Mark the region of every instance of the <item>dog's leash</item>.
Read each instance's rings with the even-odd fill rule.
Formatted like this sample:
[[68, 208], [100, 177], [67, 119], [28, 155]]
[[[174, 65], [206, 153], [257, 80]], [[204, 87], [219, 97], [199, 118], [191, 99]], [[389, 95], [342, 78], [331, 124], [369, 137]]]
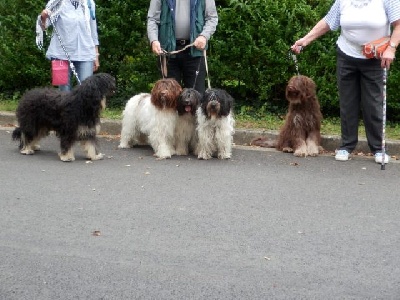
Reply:
[[167, 57], [181, 52], [192, 46], [194, 46], [194, 43], [192, 43], [187, 45], [183, 48], [182, 49], [169, 52], [164, 49], [161, 49], [162, 53], [159, 55], [160, 59], [160, 62], [161, 70], [163, 78], [166, 78], [168, 74], [167, 65]]
[[[160, 61], [161, 71], [163, 78], [166, 78], [168, 74], [167, 67], [167, 57], [181, 52], [185, 50], [190, 47], [194, 46], [194, 43], [192, 43], [187, 45], [183, 48], [179, 50], [168, 52], [166, 50], [162, 49], [162, 54], [158, 55], [160, 56]], [[206, 50], [204, 49], [203, 51], [206, 70], [207, 79], [208, 83], [208, 88], [211, 88], [208, 69]], [[196, 75], [193, 88], [195, 87], [199, 72], [200, 72], [201, 60], [200, 60], [196, 71]]]
[[50, 17], [49, 18], [49, 19], [53, 27], [53, 29], [57, 36], [61, 46], [63, 50], [64, 51], [70, 66], [72, 72], [76, 78], [79, 85], [81, 84], [81, 82], [79, 78], [74, 65], [71, 60], [69, 55], [63, 43], [60, 35], [57, 29], [56, 28], [54, 23]]
[[[297, 74], [298, 76], [299, 74], [300, 76], [298, 63], [297, 56], [290, 48], [288, 54], [290, 60], [290, 57], [293, 61], [294, 62]], [[300, 51], [302, 50], [301, 48]]]

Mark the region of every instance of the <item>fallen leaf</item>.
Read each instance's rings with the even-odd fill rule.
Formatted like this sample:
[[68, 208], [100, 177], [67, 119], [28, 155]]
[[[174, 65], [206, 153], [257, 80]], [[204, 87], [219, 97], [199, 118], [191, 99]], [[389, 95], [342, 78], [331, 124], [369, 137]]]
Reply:
[[96, 230], [92, 232], [92, 235], [95, 236], [100, 236], [101, 234], [102, 233], [98, 230]]

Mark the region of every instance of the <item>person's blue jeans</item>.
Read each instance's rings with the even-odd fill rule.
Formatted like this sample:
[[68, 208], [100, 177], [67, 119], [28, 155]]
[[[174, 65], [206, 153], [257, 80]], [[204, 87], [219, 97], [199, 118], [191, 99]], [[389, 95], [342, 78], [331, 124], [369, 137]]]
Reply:
[[[93, 66], [94, 62], [92, 61], [72, 61], [73, 64], [77, 73], [78, 77], [81, 82], [88, 77], [89, 77], [94, 74], [93, 73]], [[75, 77], [72, 73], [71, 67], [69, 65], [69, 69], [68, 84], [66, 85], [61, 85], [59, 86], [59, 90], [64, 91], [70, 91], [71, 89], [71, 81], [73, 77]]]

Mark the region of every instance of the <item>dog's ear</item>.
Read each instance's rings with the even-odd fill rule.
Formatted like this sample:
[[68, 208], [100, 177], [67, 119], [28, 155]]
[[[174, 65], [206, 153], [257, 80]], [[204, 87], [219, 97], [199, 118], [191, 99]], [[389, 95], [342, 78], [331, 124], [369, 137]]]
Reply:
[[232, 96], [227, 92], [226, 91], [221, 89], [217, 89], [217, 95], [220, 100], [220, 102], [221, 108], [220, 113], [222, 116], [226, 116], [230, 114], [230, 113], [233, 108], [234, 100]]
[[201, 103], [202, 99], [202, 97], [201, 93], [194, 89], [193, 88], [194, 97], [196, 101], [195, 106], [197, 106]]
[[203, 111], [204, 112], [206, 112], [207, 103], [210, 101], [211, 90], [210, 89], [206, 89], [202, 97], [201, 98], [200, 104]]
[[316, 95], [316, 86], [315, 82], [311, 79], [312, 78], [306, 77], [306, 81], [307, 93], [309, 97], [315, 97]]

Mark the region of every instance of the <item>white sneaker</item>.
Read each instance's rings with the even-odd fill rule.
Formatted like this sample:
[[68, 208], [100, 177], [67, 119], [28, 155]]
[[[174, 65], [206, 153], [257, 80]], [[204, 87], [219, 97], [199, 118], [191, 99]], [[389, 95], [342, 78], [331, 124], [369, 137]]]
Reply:
[[341, 161], [348, 161], [349, 159], [349, 155], [350, 155], [348, 151], [346, 150], [338, 150], [336, 153], [335, 158], [336, 160]]
[[[382, 164], [382, 153], [380, 152], [376, 152], [374, 156], [375, 156], [375, 162], [379, 164]], [[389, 155], [385, 154], [384, 163], [386, 164], [388, 163], [390, 159]]]

